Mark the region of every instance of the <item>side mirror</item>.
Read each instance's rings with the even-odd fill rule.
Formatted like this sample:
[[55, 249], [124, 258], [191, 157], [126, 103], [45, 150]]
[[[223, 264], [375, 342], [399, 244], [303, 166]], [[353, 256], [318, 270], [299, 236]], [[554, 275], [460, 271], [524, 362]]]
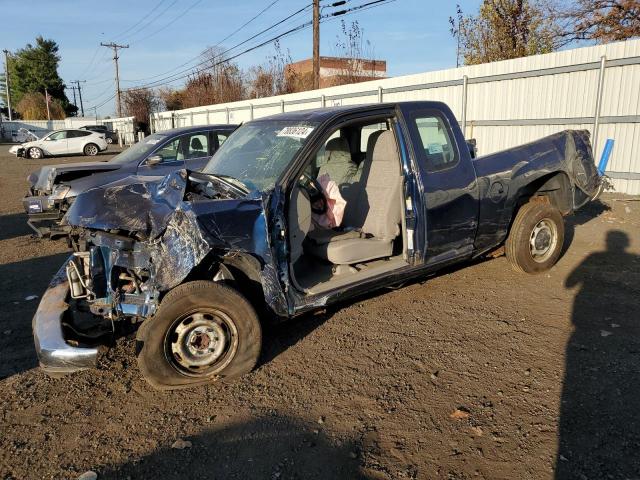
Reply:
[[162, 157], [159, 155], [153, 155], [146, 160], [146, 165], [149, 166], [154, 166], [162, 162]]

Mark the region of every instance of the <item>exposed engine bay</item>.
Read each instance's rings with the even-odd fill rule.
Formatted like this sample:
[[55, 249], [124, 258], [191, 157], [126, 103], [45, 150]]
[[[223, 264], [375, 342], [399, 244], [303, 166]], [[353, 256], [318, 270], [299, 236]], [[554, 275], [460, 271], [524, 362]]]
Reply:
[[[163, 202], [153, 202], [162, 206], [153, 221], [140, 223], [132, 204], [128, 216], [131, 222], [121, 221], [122, 228], [99, 229], [90, 227], [88, 222], [114, 227], [119, 220], [125, 220], [119, 208], [117, 218], [109, 218], [111, 210], [103, 206], [100, 217], [85, 210], [80, 216], [73, 210], [67, 220], [74, 223], [69, 238], [74, 251], [66, 266], [72, 315], [67, 315], [63, 323], [75, 336], [92, 339], [116, 331], [117, 322], [134, 325], [153, 315], [157, 309], [162, 294], [182, 282], [194, 267], [198, 265], [212, 248], [206, 238], [191, 207], [192, 203], [201, 200], [238, 198], [239, 186], [211, 181], [211, 176], [191, 173], [189, 176], [183, 171], [156, 184], [145, 184], [142, 191], [140, 183], [112, 186], [104, 190], [104, 197], [122, 205], [124, 199], [141, 201], [157, 199], [162, 194]], [[89, 200], [80, 195], [78, 208]], [[78, 219], [83, 220], [88, 226], [78, 226]], [[150, 216], [154, 210], [149, 208]]]

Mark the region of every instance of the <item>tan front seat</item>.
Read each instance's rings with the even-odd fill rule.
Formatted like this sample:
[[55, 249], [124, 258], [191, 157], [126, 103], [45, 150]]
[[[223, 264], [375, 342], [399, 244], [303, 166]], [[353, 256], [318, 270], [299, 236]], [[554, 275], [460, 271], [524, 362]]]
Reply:
[[359, 232], [332, 232], [323, 239], [311, 243], [308, 248], [312, 254], [335, 264], [354, 264], [391, 255], [393, 250], [393, 241], [400, 234], [401, 212], [401, 192], [402, 180], [399, 155], [393, 131], [384, 131], [373, 140], [371, 161], [365, 161], [360, 188], [354, 204], [349, 210], [349, 219], [343, 224], [358, 228]]

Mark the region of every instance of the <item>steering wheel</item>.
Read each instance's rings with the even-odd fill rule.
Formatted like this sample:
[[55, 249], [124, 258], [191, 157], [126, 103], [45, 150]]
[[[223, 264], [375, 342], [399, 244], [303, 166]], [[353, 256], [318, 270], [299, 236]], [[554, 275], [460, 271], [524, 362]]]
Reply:
[[312, 212], [318, 214], [325, 214], [328, 208], [328, 203], [323, 191], [322, 187], [318, 181], [305, 173], [302, 173], [298, 181], [299, 186], [306, 191], [310, 198]]

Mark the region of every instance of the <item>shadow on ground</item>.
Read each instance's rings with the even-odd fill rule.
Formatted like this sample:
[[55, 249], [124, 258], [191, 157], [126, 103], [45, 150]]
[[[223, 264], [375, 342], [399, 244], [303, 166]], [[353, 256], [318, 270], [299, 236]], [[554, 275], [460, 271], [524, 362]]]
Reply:
[[141, 478], [185, 479], [193, 478], [292, 479], [365, 479], [359, 468], [359, 448], [355, 442], [348, 440], [331, 440], [323, 433], [321, 425], [309, 424], [283, 415], [274, 415], [253, 418], [249, 421], [210, 430], [201, 434], [183, 439], [191, 442], [191, 447], [179, 449], [169, 447], [174, 439], [169, 440], [168, 446], [157, 450], [146, 457], [121, 465], [109, 467], [98, 475], [102, 479]]
[[[31, 326], [31, 321], [39, 302], [51, 279], [69, 255], [63, 253], [0, 265], [0, 289], [3, 293], [0, 303], [0, 379], [35, 367], [37, 363], [33, 342]], [[30, 300], [26, 299], [34, 295], [38, 297]]]
[[638, 312], [640, 293], [640, 256], [628, 252], [629, 238], [625, 232], [613, 230], [606, 234], [606, 251], [592, 253], [571, 272], [564, 285], [568, 288], [579, 288], [574, 300], [572, 319], [574, 330], [566, 348], [564, 378], [559, 425], [559, 446], [556, 465], [556, 479], [595, 478], [640, 478], [640, 411], [637, 407], [640, 389], [640, 316]]
[[27, 235], [34, 234], [34, 232], [27, 224], [27, 217], [26, 213], [17, 213], [0, 216], [0, 241]]
[[571, 247], [575, 233], [575, 228], [580, 225], [582, 225], [596, 218], [605, 212], [610, 211], [611, 207], [599, 200], [597, 200], [587, 204], [572, 215], [565, 217], [565, 238], [562, 255]]

